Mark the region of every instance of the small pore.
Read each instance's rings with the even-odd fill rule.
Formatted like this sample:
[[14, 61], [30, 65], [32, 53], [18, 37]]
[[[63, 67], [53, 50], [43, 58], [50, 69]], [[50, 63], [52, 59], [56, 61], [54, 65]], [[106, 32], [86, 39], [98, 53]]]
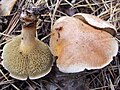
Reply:
[[21, 39], [23, 40], [23, 36]]
[[19, 53], [22, 54], [22, 52]]

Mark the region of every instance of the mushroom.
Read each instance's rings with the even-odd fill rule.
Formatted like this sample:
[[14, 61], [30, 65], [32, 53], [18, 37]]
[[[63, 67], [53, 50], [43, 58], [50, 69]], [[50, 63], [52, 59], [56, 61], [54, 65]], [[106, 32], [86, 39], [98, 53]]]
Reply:
[[117, 34], [117, 30], [116, 30], [115, 26], [114, 26], [111, 24], [107, 22], [106, 22], [103, 20], [93, 15], [89, 14], [82, 13], [79, 13], [75, 14], [72, 16], [81, 20], [85, 23], [91, 25], [93, 27], [98, 28], [107, 32], [114, 36]]
[[[86, 21], [84, 15], [84, 20], [81, 20], [79, 17], [79, 13], [77, 16], [75, 15], [71, 17], [69, 16], [64, 16], [55, 21], [53, 28], [51, 32], [50, 45], [53, 55], [58, 57], [56, 61], [57, 65], [57, 66], [59, 69], [61, 71], [65, 73], [74, 73], [83, 71], [85, 69], [89, 69], [87, 70], [94, 69], [99, 69], [104, 67], [110, 63], [113, 59], [114, 55], [115, 57], [118, 51], [118, 43], [115, 38], [115, 37], [112, 36], [114, 31], [114, 35], [115, 34], [116, 30], [111, 28], [115, 28], [111, 24], [106, 22], [99, 18], [88, 14], [89, 18], [86, 15], [87, 19]], [[102, 25], [103, 23], [108, 26], [104, 26], [103, 24], [104, 27], [98, 25]], [[94, 18], [93, 22], [88, 20], [89, 19], [92, 20], [93, 18], [94, 17]], [[96, 25], [97, 23], [97, 27]]]
[[25, 11], [21, 14], [20, 18], [23, 24], [22, 27], [21, 35], [19, 35], [13, 38], [12, 41], [11, 41], [4, 46], [2, 55], [3, 59], [2, 64], [6, 70], [7, 69], [10, 73], [10, 76], [16, 79], [22, 80], [26, 80], [28, 78], [33, 79], [37, 79], [44, 76], [50, 72], [52, 66], [53, 58], [53, 57], [49, 48], [46, 44], [39, 40], [35, 37], [36, 31], [36, 17], [30, 13], [26, 11]]

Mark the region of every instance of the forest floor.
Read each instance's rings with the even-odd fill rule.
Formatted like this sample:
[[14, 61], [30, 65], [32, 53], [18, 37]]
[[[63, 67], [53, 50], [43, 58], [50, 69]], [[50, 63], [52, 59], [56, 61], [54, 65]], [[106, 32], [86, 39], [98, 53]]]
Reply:
[[[9, 76], [9, 72], [3, 68], [4, 67], [0, 64], [0, 90], [50, 90], [120, 90], [120, 55], [119, 50], [117, 56], [112, 59], [114, 59], [110, 64], [105, 67], [101, 69], [91, 70], [84, 70], [83, 72], [71, 74], [66, 74], [59, 71], [55, 64], [54, 65], [51, 72], [49, 74], [42, 78], [35, 80], [29, 80], [23, 81], [17, 80]], [[46, 0], [46, 4], [49, 9], [48, 12], [43, 12], [43, 13], [38, 11], [40, 14], [39, 18], [40, 22], [39, 21], [37, 28], [38, 32], [38, 38], [44, 40], [42, 41], [48, 44], [49, 44], [49, 36], [51, 29], [51, 27], [55, 20], [61, 17], [62, 16], [71, 16], [76, 13], [86, 13], [94, 15], [99, 17], [113, 24], [116, 28], [118, 32], [116, 38], [120, 39], [120, 0]], [[18, 0], [14, 6], [12, 10], [10, 15], [6, 16], [0, 16], [0, 34], [1, 32], [0, 36], [0, 56], [2, 55], [3, 47], [7, 41], [8, 37], [16, 36], [20, 34], [21, 25], [19, 21], [19, 17], [21, 8], [27, 1], [28, 0]], [[41, 5], [40, 3], [36, 3], [37, 0], [33, 0], [36, 5]], [[0, 62], [2, 61], [2, 58], [0, 58]], [[49, 15], [47, 14], [49, 11]]]

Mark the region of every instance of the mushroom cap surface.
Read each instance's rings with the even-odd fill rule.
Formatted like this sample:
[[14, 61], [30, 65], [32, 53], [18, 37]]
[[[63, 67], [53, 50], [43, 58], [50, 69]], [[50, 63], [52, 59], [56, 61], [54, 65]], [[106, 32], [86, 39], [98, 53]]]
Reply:
[[118, 43], [113, 36], [109, 33], [103, 30], [96, 28], [93, 27], [85, 23], [79, 19], [72, 17], [67, 16], [63, 16], [56, 21], [54, 25], [51, 33], [50, 44], [51, 50], [54, 56], [58, 56], [57, 63], [57, 65], [60, 71], [67, 73], [73, 73], [82, 71], [85, 69], [97, 69], [102, 68], [107, 65], [112, 61], [114, 56], [116, 56], [118, 49]]
[[91, 25], [93, 27], [98, 28], [98, 31], [100, 29], [109, 33], [114, 36], [116, 36], [117, 32], [117, 31], [114, 25], [111, 24], [93, 15], [84, 13], [76, 13], [78, 14], [74, 14], [73, 17], [80, 19], [82, 21], [87, 24]]
[[21, 35], [18, 36], [13, 38], [12, 41], [6, 44], [3, 49], [3, 59], [2, 63], [5, 68], [6, 69], [10, 72], [10, 76], [17, 79], [21, 80], [25, 80], [29, 77], [31, 79], [36, 79], [44, 76], [50, 72], [52, 66], [53, 58], [48, 46], [39, 40], [37, 39], [35, 39], [36, 43], [34, 48], [33, 46], [33, 49], [28, 53], [30, 54], [25, 54], [20, 51], [20, 45], [22, 37]]

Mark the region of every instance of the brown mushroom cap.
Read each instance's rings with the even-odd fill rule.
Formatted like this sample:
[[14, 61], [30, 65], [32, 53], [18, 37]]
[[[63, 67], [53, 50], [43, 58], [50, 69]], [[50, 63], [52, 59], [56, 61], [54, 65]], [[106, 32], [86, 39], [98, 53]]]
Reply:
[[36, 40], [36, 46], [28, 53], [30, 54], [25, 54], [21, 52], [20, 48], [21, 38], [22, 38], [21, 35], [18, 36], [12, 39], [12, 41], [6, 44], [3, 49], [3, 61], [2, 63], [5, 68], [6, 69], [10, 72], [10, 76], [17, 79], [21, 80], [25, 80], [29, 77], [31, 79], [36, 79], [44, 76], [50, 72], [52, 65], [52, 59], [53, 61], [51, 53], [47, 45], [37, 39]]
[[97, 29], [85, 23], [79, 19], [77, 18], [65, 16], [60, 18], [54, 24], [51, 34], [52, 33], [50, 40], [50, 45], [53, 55], [58, 56], [57, 63], [57, 65], [60, 71], [67, 73], [73, 73], [82, 71], [85, 69], [97, 69], [102, 68], [107, 65], [113, 60], [113, 56], [116, 56], [118, 49], [118, 43], [113, 36], [109, 33], [103, 30], [97, 28]]
[[117, 34], [117, 30], [116, 30], [115, 26], [114, 26], [111, 24], [93, 15], [89, 14], [81, 13], [76, 13], [78, 14], [74, 14], [73, 17], [77, 18], [84, 22], [85, 23], [90, 25], [96, 28], [98, 28], [98, 31], [100, 29], [105, 31], [109, 33], [114, 36]]

